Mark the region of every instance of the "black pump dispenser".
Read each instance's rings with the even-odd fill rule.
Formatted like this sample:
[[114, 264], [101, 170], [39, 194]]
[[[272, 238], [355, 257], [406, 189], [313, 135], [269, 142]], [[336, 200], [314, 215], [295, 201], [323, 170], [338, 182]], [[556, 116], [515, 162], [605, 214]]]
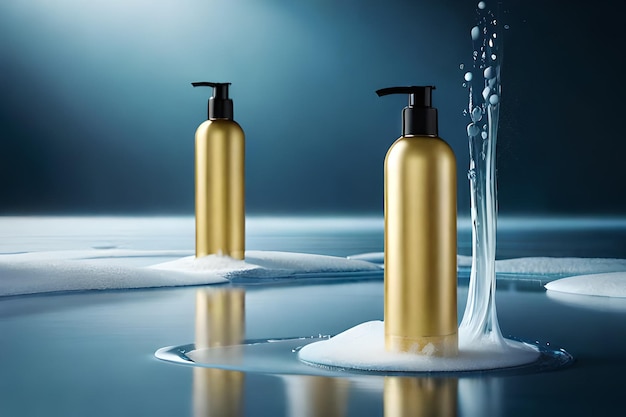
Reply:
[[229, 87], [230, 83], [197, 82], [193, 82], [192, 87], [198, 87], [202, 86], [213, 87], [213, 94], [208, 103], [208, 119], [211, 120], [222, 119], [233, 120], [233, 101], [229, 97]]
[[438, 136], [438, 124], [437, 109], [432, 107], [432, 91], [436, 86], [409, 86], [407, 87], [393, 87], [377, 90], [376, 92], [379, 97], [392, 94], [409, 94], [409, 101], [408, 106], [404, 108], [402, 113], [403, 123], [403, 129], [402, 136]]

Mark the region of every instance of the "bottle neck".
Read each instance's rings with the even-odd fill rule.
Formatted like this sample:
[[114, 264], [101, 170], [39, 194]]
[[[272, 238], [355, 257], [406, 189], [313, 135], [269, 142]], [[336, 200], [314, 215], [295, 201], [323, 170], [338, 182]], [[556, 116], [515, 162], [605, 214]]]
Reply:
[[438, 136], [438, 116], [436, 108], [416, 107], [405, 107], [402, 114], [403, 118], [403, 127], [402, 136]]

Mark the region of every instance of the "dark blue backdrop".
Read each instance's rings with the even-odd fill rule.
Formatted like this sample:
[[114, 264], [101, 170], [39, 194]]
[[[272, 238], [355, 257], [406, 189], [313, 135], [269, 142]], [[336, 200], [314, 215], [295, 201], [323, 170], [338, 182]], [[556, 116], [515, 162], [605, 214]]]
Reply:
[[[400, 112], [406, 101], [401, 97], [377, 98], [373, 90], [393, 85], [436, 84], [435, 103], [440, 112], [440, 134], [454, 147], [459, 164], [459, 212], [468, 213], [466, 120], [461, 114], [467, 103], [459, 64], [470, 62], [472, 49], [469, 31], [475, 22], [476, 1], [468, 0], [177, 0], [93, 0], [2, 0], [0, 10], [0, 213], [193, 213], [193, 134], [205, 117], [208, 90], [191, 88], [190, 81], [231, 81], [236, 118], [247, 134], [247, 203], [248, 213], [382, 213], [382, 166], [385, 152], [400, 132]], [[499, 5], [499, 20], [511, 28], [503, 33], [502, 105], [498, 155], [500, 213], [622, 214], [626, 213], [622, 100], [626, 93], [623, 80], [625, 31], [618, 5], [607, 2], [504, 1]], [[495, 0], [486, 4], [496, 10]]]

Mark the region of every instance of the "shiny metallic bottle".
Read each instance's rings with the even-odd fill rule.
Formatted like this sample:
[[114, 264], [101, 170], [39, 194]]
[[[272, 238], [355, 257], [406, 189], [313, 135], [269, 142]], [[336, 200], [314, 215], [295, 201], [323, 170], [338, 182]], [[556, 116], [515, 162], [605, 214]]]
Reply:
[[409, 105], [403, 109], [403, 135], [390, 147], [385, 160], [385, 297], [384, 304], [385, 342], [387, 350], [439, 356], [455, 356], [458, 352], [457, 323], [457, 239], [456, 186], [457, 182], [455, 157], [449, 145], [438, 136], [437, 110], [431, 107], [432, 86], [420, 87], [394, 87], [376, 91], [379, 96], [391, 94], [409, 94]]
[[245, 147], [243, 130], [233, 119], [233, 103], [228, 94], [228, 83], [195, 82], [193, 86], [206, 86], [213, 87], [213, 95], [208, 102], [208, 120], [199, 125], [195, 135], [195, 197], [196, 231], [196, 258], [212, 254], [226, 255], [236, 259], [243, 259], [245, 248], [245, 209], [244, 186], [244, 155]]

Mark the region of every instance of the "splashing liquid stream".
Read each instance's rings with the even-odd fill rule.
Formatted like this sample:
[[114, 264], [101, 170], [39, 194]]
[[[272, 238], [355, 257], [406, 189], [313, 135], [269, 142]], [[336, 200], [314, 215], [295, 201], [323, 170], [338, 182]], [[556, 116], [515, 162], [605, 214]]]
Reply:
[[467, 344], [487, 339], [496, 344], [504, 345], [506, 340], [502, 337], [497, 318], [495, 300], [496, 283], [495, 262], [497, 211], [495, 152], [496, 148], [499, 112], [501, 51], [499, 51], [497, 39], [497, 18], [480, 3], [477, 12], [480, 22], [470, 31], [474, 46], [472, 71], [465, 74], [464, 78], [469, 88], [469, 109], [464, 112], [471, 120], [467, 127], [469, 142], [470, 168], [469, 172], [472, 227], [472, 263], [467, 304], [459, 329], [460, 338]]

